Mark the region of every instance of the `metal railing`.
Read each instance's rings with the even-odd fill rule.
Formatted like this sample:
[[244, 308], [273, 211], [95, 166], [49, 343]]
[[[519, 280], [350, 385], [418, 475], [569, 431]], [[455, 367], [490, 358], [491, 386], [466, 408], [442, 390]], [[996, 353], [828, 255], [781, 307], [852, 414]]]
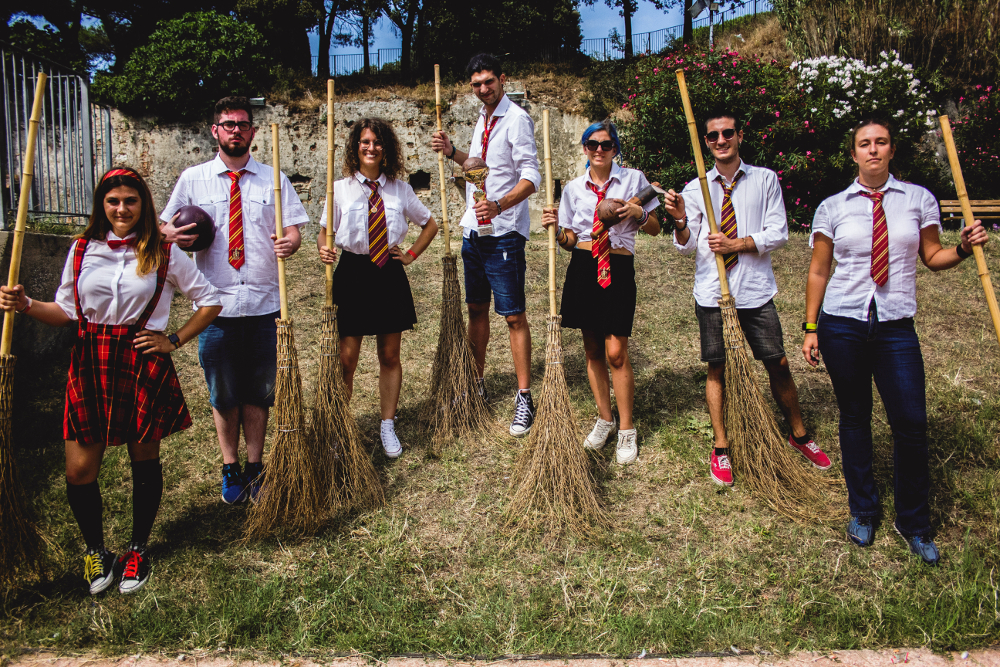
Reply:
[[90, 103], [88, 81], [68, 68], [5, 45], [0, 45], [5, 132], [0, 149], [2, 153], [4, 226], [12, 220], [18, 205], [24, 157], [27, 146], [28, 123], [38, 74], [44, 72], [49, 78], [42, 107], [31, 192], [28, 209], [32, 215], [60, 218], [90, 218], [95, 179], [111, 166], [112, 157], [110, 109]]
[[[330, 70], [331, 76], [344, 76], [362, 71], [364, 63], [364, 52], [355, 54], [336, 54], [330, 55]], [[402, 48], [390, 48], [373, 51], [369, 51], [369, 60], [370, 68], [375, 72], [380, 71], [384, 66], [401, 61]], [[312, 69], [314, 75], [317, 71], [318, 56], [312, 56]]]

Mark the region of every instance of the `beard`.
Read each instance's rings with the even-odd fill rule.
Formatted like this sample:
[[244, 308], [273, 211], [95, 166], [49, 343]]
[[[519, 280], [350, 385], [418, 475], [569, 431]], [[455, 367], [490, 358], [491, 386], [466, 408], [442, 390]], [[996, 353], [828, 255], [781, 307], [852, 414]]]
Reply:
[[250, 148], [249, 143], [235, 147], [229, 146], [219, 141], [219, 149], [228, 156], [236, 158], [246, 155]]

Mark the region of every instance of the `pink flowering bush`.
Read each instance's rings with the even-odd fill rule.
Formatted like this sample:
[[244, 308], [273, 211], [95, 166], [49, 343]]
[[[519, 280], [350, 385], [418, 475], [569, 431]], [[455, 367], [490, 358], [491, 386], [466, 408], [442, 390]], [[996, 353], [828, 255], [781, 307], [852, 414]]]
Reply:
[[[956, 117], [950, 118], [967, 189], [971, 199], [1000, 199], [1000, 90], [995, 86], [978, 85], [974, 88], [969, 96], [959, 98], [959, 112]], [[949, 198], [955, 198], [953, 190]]]

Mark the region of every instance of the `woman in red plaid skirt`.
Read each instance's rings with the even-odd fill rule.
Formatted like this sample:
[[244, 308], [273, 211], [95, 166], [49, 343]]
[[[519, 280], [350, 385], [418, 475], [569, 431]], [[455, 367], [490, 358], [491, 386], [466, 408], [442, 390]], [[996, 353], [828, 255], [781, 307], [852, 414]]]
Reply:
[[[159, 457], [160, 439], [191, 425], [170, 353], [198, 335], [222, 310], [217, 293], [187, 255], [162, 242], [150, 189], [134, 170], [116, 167], [105, 174], [95, 192], [93, 210], [88, 227], [72, 245], [54, 302], [32, 301], [19, 284], [13, 288], [0, 287], [0, 307], [22, 313], [53, 326], [78, 326], [79, 334], [71, 356], [64, 421], [68, 501], [86, 542], [85, 578], [93, 595], [106, 589], [120, 576], [119, 590], [125, 594], [139, 589], [149, 579], [150, 563], [146, 545], [161, 501], [163, 481]], [[133, 528], [131, 544], [120, 558], [104, 547], [101, 495], [97, 480], [106, 447], [127, 444], [133, 473]], [[185, 325], [169, 336], [164, 334], [175, 289], [193, 301], [198, 308]]]

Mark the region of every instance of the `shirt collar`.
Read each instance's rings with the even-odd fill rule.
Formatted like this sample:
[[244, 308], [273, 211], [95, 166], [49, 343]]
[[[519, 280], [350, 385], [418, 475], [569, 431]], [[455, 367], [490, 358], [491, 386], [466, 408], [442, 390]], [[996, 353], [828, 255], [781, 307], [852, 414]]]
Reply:
[[[710, 182], [715, 182], [720, 175], [717, 166], [714, 166], [706, 175], [707, 180]], [[734, 181], [737, 174], [742, 173], [747, 174], [751, 165], [746, 164], [741, 158], [740, 164], [734, 175]]]
[[[212, 169], [214, 174], [224, 174], [230, 171], [221, 158], [221, 150], [215, 157], [212, 163]], [[259, 164], [251, 154], [248, 163], [242, 168], [249, 173], [256, 174], [259, 172]]]
[[130, 239], [135, 239], [137, 236], [137, 232], [133, 230], [126, 237], [119, 239], [119, 237], [115, 234], [113, 230], [109, 230], [106, 236], [105, 241], [106, 242], [110, 240], [120, 241], [124, 241]]
[[[354, 173], [354, 176], [359, 183], [363, 186], [367, 187], [365, 181], [370, 180], [359, 171]], [[380, 188], [382, 188], [386, 185], [387, 179], [386, 175], [384, 173], [380, 173], [378, 179], [376, 179], [379, 184]]]
[[[621, 181], [621, 173], [624, 169], [615, 162], [612, 162], [611, 170], [608, 181], [608, 185], [613, 180]], [[596, 187], [598, 187], [591, 178], [591, 171], [588, 167], [586, 175], [586, 182], [592, 184]]]
[[[502, 117], [509, 109], [511, 103], [509, 97], [504, 93], [492, 115], [492, 117]], [[480, 114], [485, 120], [486, 112], [486, 108], [483, 104], [480, 109]]]
[[[903, 189], [900, 182], [890, 173], [887, 181], [880, 191], [884, 192], [890, 189], [900, 191]], [[864, 192], [871, 192], [868, 188], [860, 184], [859, 179], [855, 178], [848, 190], [848, 194], [855, 195]]]

